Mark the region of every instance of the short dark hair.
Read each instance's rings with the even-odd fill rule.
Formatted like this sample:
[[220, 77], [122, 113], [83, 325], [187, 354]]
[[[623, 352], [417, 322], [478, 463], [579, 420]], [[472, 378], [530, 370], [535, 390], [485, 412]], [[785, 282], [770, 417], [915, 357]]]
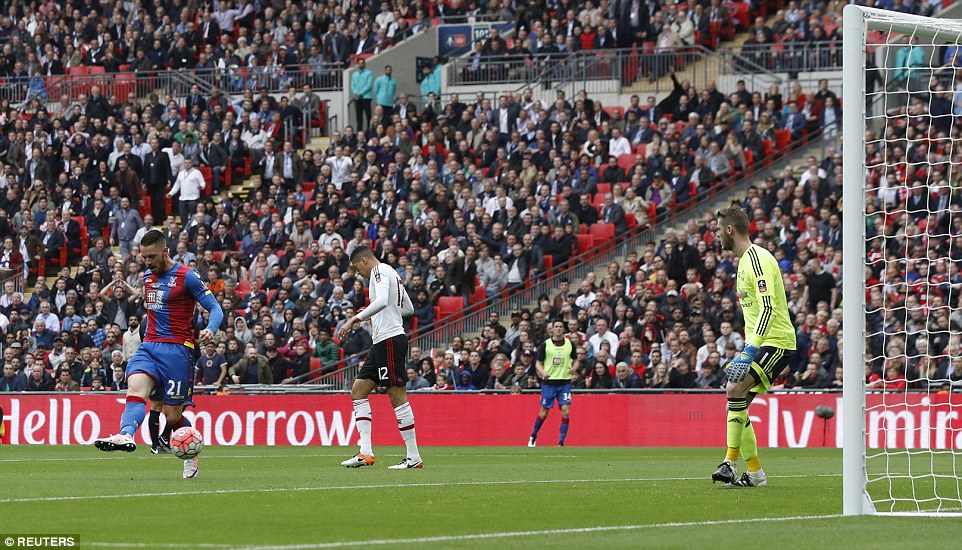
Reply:
[[141, 240], [141, 246], [151, 246], [157, 244], [161, 244], [162, 246], [166, 246], [166, 240], [163, 234], [160, 230], [155, 229], [151, 229], [145, 233]]
[[746, 211], [741, 206], [735, 205], [717, 211], [716, 216], [719, 220], [720, 224], [725, 225], [732, 225], [739, 234], [746, 236], [749, 234], [749, 219]]
[[365, 245], [361, 245], [354, 248], [350, 256], [350, 261], [353, 262], [362, 257], [368, 257], [375, 258], [375, 254], [371, 248]]

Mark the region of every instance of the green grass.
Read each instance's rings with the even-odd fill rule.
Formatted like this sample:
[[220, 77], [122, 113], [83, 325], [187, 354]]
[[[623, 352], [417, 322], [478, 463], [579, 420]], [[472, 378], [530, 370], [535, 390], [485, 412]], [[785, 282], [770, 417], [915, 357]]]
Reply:
[[[630, 547], [685, 548], [897, 548], [931, 548], [934, 541], [962, 540], [962, 520], [894, 517], [841, 517], [841, 455], [838, 450], [762, 450], [769, 488], [732, 490], [710, 483], [709, 476], [719, 461], [719, 449], [588, 448], [424, 448], [425, 469], [391, 472], [385, 467], [400, 460], [401, 448], [379, 448], [376, 467], [350, 470], [338, 466], [354, 449], [324, 448], [206, 447], [198, 480], [181, 480], [179, 459], [149, 455], [143, 447], [132, 455], [104, 455], [89, 447], [8, 446], [0, 455], [0, 533], [78, 534], [82, 546], [132, 546], [150, 548], [301, 546], [307, 548], [333, 543], [357, 548], [378, 539], [393, 548], [571, 548]], [[607, 527], [588, 532], [504, 535], [515, 532]]]

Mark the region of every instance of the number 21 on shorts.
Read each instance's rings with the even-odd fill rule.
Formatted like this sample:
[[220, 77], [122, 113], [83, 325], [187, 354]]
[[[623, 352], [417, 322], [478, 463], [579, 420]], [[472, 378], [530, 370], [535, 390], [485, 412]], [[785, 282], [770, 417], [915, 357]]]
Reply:
[[166, 395], [171, 396], [180, 396], [181, 394], [182, 381], [176, 381], [169, 380]]

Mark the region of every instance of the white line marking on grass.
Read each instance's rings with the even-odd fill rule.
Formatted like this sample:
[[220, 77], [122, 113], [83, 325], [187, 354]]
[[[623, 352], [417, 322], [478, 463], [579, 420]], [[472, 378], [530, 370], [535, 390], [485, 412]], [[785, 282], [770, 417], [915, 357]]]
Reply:
[[[308, 487], [285, 487], [238, 489], [222, 489], [190, 491], [182, 491], [104, 495], [86, 495], [16, 498], [0, 500], [0, 504], [11, 503], [71, 501], [82, 500], [103, 500], [114, 499], [212, 495], [225, 494], [251, 494], [285, 492], [299, 492], [349, 490], [363, 490], [393, 488], [412, 488], [462, 486], [493, 486], [534, 484], [607, 483], [640, 482], [684, 481], [707, 480], [704, 476], [692, 477], [658, 478], [652, 477], [636, 478], [591, 479], [512, 480], [498, 481], [452, 482], [438, 482], [395, 484], [378, 484]], [[771, 478], [830, 477], [841, 477], [842, 474], [808, 474], [810, 475], [774, 476], [767, 476]]]
[[[0, 463], [17, 463], [50, 462], [110, 460], [116, 460], [120, 459], [129, 460], [133, 459], [144, 460], [156, 459], [156, 455], [128, 456], [124, 453], [116, 453], [111, 456], [50, 457], [40, 458], [0, 458]], [[212, 455], [212, 458], [234, 458], [243, 459], [266, 458], [279, 458], [342, 457], [349, 451], [342, 453], [313, 453], [305, 455], [273, 454], [268, 453], [257, 455]], [[520, 455], [504, 454], [473, 453], [469, 454], [454, 454], [449, 456], [469, 457], [473, 456], [484, 457], [508, 457], [515, 458]], [[579, 458], [579, 455], [532, 455], [538, 458]]]
[[[126, 453], [117, 453], [112, 456], [77, 457], [73, 458], [66, 457], [52, 458], [12, 458], [0, 459], [0, 463], [5, 462], [21, 463], [46, 462], [83, 461], [108, 460], [156, 460], [158, 455], [130, 456], [126, 456]], [[215, 454], [210, 457], [217, 459], [224, 458], [237, 459], [270, 458], [283, 458], [287, 457], [296, 458], [306, 458], [302, 455], [277, 455], [273, 454], [253, 455], [219, 455]], [[308, 457], [343, 457], [346, 453], [339, 453], [337, 454], [312, 454]]]
[[[671, 522], [667, 523], [588, 527], [523, 531], [515, 531], [395, 539], [378, 539], [307, 544], [256, 546], [246, 546], [234, 547], [244, 550], [311, 550], [316, 549], [405, 544], [453, 542], [566, 534], [578, 534], [686, 527], [698, 527], [767, 522], [778, 522], [829, 519], [844, 517], [840, 514], [784, 517], [696, 521], [688, 522]], [[145, 547], [149, 545], [137, 544], [86, 542], [90, 546], [103, 546], [112, 547], [116, 546]], [[227, 546], [213, 545], [195, 545], [197, 546], [224, 548]], [[153, 545], [167, 547], [182, 547], [167, 545]]]

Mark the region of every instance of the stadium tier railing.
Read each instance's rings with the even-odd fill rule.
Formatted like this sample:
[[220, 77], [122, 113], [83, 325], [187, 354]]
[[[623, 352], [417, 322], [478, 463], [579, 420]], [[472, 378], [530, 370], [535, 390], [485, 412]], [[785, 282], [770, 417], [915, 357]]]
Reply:
[[816, 42], [784, 42], [778, 41], [771, 44], [745, 44], [738, 51], [740, 58], [751, 61], [752, 65], [746, 66], [736, 62], [732, 68], [738, 73], [750, 73], [758, 67], [762, 67], [769, 71], [794, 73], [803, 72], [833, 70], [841, 70], [841, 40], [827, 40]]
[[541, 84], [544, 88], [556, 87], [574, 82], [589, 93], [618, 93], [622, 87], [631, 87], [632, 91], [655, 94], [670, 92], [674, 85], [663, 77], [674, 71], [691, 81], [696, 88], [704, 88], [707, 83], [737, 73], [749, 89], [766, 89], [772, 83], [783, 84], [783, 79], [765, 67], [742, 55], [739, 50], [731, 48], [711, 49], [701, 45], [664, 48], [644, 48], [591, 50], [569, 53], [506, 55], [499, 57], [483, 57], [477, 64], [471, 55], [451, 60], [447, 65], [449, 84], [461, 86], [491, 83], [514, 84], [526, 87]]
[[126, 102], [129, 94], [134, 93], [139, 99], [156, 92], [168, 93], [175, 97], [186, 97], [194, 85], [198, 86], [202, 94], [208, 95], [215, 85], [227, 94], [239, 94], [247, 90], [267, 89], [269, 93], [286, 93], [291, 86], [299, 88], [309, 83], [315, 91], [337, 91], [343, 89], [343, 68], [340, 64], [324, 63], [281, 66], [229, 67], [223, 68], [107, 73], [100, 67], [75, 67], [70, 74], [44, 77], [8, 77], [1, 79], [0, 100], [6, 99], [14, 106], [23, 105], [38, 96], [43, 103], [58, 104], [65, 95], [72, 106], [81, 94], [89, 94], [92, 86], [98, 86], [105, 97], [116, 95], [119, 103]]
[[[657, 241], [666, 224], [685, 223], [700, 216], [699, 208], [706, 200], [719, 201], [742, 200], [737, 194], [741, 189], [740, 184], [753, 178], [757, 168], [789, 160], [796, 150], [822, 137], [823, 133], [820, 129], [773, 151], [769, 157], [760, 160], [745, 171], [731, 175], [708, 188], [699, 190], [698, 194], [684, 204], [650, 219], [647, 225], [640, 225], [606, 243], [596, 244], [592, 249], [571, 258], [566, 263], [533, 277], [524, 284], [511, 287], [501, 293], [471, 305], [466, 309], [436, 320], [428, 327], [419, 327], [410, 344], [419, 346], [425, 357], [433, 350], [447, 347], [451, 337], [475, 332], [485, 325], [493, 312], [503, 318], [508, 318], [510, 312], [530, 305], [541, 295], [550, 295], [558, 289], [563, 278], [572, 281], [583, 279], [599, 265], [607, 263], [625, 255], [632, 250], [639, 250], [647, 241]], [[356, 376], [364, 354], [342, 360], [331, 366], [337, 370], [325, 374], [317, 368], [301, 376], [285, 380], [283, 384], [319, 384], [346, 390]]]
[[6, 283], [12, 281], [14, 284], [14, 291], [22, 293], [25, 291], [26, 277], [22, 268], [13, 271], [12, 273], [2, 275], [3, 278], [0, 278], [0, 292], [6, 285]]

